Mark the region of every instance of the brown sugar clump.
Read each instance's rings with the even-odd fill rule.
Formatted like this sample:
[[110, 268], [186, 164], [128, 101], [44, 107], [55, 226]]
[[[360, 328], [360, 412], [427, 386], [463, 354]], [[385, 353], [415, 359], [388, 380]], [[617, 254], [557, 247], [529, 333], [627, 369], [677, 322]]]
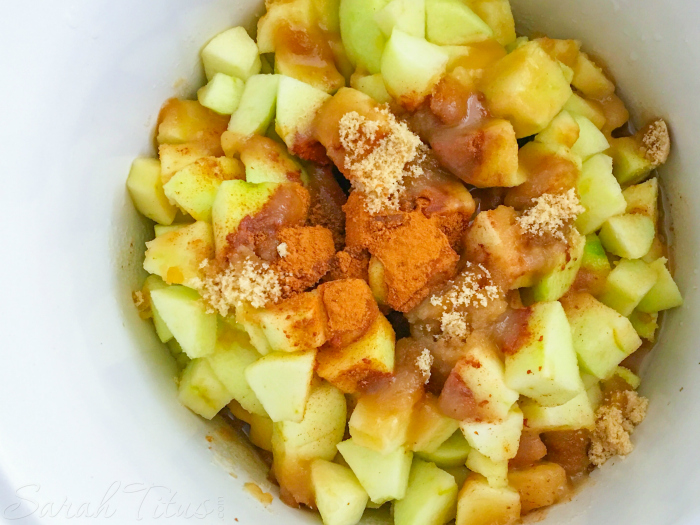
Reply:
[[283, 296], [288, 297], [295, 293], [301, 292], [317, 283], [329, 270], [331, 261], [335, 254], [335, 249], [332, 232], [320, 226], [313, 226], [309, 227], [294, 227], [281, 229], [277, 234], [277, 238], [284, 247], [282, 251], [286, 254], [280, 258], [273, 264], [274, 268], [280, 276], [280, 283]]
[[361, 279], [368, 282], [368, 269], [370, 257], [366, 250], [346, 248], [345, 250], [336, 253], [332, 261], [330, 270], [326, 277], [328, 281], [347, 279]]
[[670, 138], [667, 125], [663, 119], [657, 119], [646, 126], [641, 133], [641, 141], [645, 156], [653, 165], [653, 167], [658, 167], [666, 161], [670, 152]]
[[367, 283], [360, 279], [346, 279], [325, 283], [318, 287], [328, 316], [328, 343], [333, 346], [346, 346], [363, 336], [375, 320], [379, 312], [377, 304]]
[[537, 236], [545, 236], [550, 235], [563, 241], [565, 240], [564, 228], [581, 213], [586, 210], [579, 204], [579, 200], [575, 189], [571, 188], [568, 192], [560, 194], [544, 194], [534, 199], [534, 205], [516, 219], [521, 228], [529, 234]]
[[634, 428], [642, 422], [646, 414], [648, 403], [647, 399], [630, 390], [614, 392], [596, 412], [596, 426], [592, 436], [591, 445], [588, 454], [590, 461], [597, 466], [601, 466], [610, 458], [617, 455], [624, 457], [630, 454], [635, 449], [630, 437]]

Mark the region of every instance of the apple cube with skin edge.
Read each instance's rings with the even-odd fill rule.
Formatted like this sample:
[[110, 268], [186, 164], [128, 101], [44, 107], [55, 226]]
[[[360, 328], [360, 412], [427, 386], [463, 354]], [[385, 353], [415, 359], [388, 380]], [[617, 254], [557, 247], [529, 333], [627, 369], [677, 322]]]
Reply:
[[658, 178], [651, 178], [645, 182], [637, 185], [630, 186], [623, 191], [623, 196], [627, 204], [625, 212], [629, 214], [639, 214], [649, 217], [656, 225], [658, 218]]
[[531, 400], [526, 400], [521, 403], [522, 413], [527, 421], [528, 429], [535, 432], [544, 432], [564, 430], [591, 429], [595, 428], [595, 414], [588, 395], [586, 391], [582, 389], [577, 396], [570, 401], [560, 406], [550, 407], [544, 407]]
[[629, 317], [630, 321], [640, 337], [654, 343], [656, 332], [658, 328], [658, 312], [652, 313], [646, 313], [635, 310]]
[[158, 148], [159, 156], [161, 163], [161, 179], [163, 184], [167, 183], [174, 174], [198, 160], [212, 155], [210, 148], [195, 142], [194, 143], [176, 144], [160, 144]]
[[190, 144], [195, 143], [207, 149], [207, 154], [217, 156], [222, 154], [220, 139], [222, 134], [225, 130], [228, 117], [220, 115], [213, 111], [203, 106], [196, 100], [186, 100], [171, 98], [163, 106], [159, 114], [158, 134], [156, 138], [158, 144]]
[[228, 125], [228, 131], [244, 137], [253, 134], [263, 134], [267, 129], [274, 118], [277, 100], [277, 95], [279, 83], [279, 75], [261, 74], [250, 77], [246, 82], [238, 107], [232, 115]]
[[376, 13], [374, 17], [375, 21], [383, 33], [387, 38], [391, 37], [392, 32], [394, 28], [398, 29], [412, 36], [420, 38], [424, 38], [426, 29], [426, 4], [425, 0], [392, 0], [382, 9]]
[[301, 139], [311, 136], [314, 118], [323, 103], [330, 98], [329, 94], [305, 83], [293, 78], [285, 76], [280, 76], [277, 98], [275, 125], [275, 130], [290, 150], [294, 151], [295, 144]]
[[311, 463], [317, 459], [331, 461], [337, 454], [337, 445], [342, 441], [347, 419], [347, 406], [344, 394], [324, 381], [313, 385], [307, 402], [303, 420], [298, 423], [287, 421], [274, 423], [272, 436], [273, 468], [278, 481], [297, 503], [313, 505], [314, 501], [311, 473]]
[[432, 462], [442, 468], [452, 468], [464, 465], [471, 450], [470, 446], [460, 429], [443, 443], [433, 452], [417, 452], [416, 455], [426, 461]]
[[341, 0], [339, 9], [341, 38], [346, 50], [349, 60], [358, 68], [362, 68], [373, 74], [379, 73], [382, 54], [386, 43], [386, 39], [374, 17], [376, 13], [382, 10], [387, 4], [387, 0]]
[[610, 217], [623, 213], [626, 207], [626, 203], [619, 184], [612, 174], [612, 159], [605, 154], [596, 154], [583, 163], [581, 174], [577, 183], [577, 189], [580, 199], [580, 203], [586, 210], [576, 218], [575, 225], [582, 234], [594, 233]]
[[261, 358], [247, 367], [245, 371], [245, 378], [258, 399], [273, 422], [290, 421], [298, 423], [302, 421], [307, 400], [310, 392], [313, 375], [316, 351], [310, 350], [293, 353], [272, 353]]
[[563, 109], [568, 111], [573, 115], [580, 115], [585, 117], [591, 121], [598, 129], [602, 129], [606, 123], [606, 116], [600, 104], [594, 101], [587, 100], [583, 98], [576, 93], [573, 93], [569, 99], [565, 104]]
[[608, 276], [603, 292], [599, 298], [602, 303], [612, 308], [624, 316], [629, 316], [658, 280], [658, 273], [657, 269], [640, 260], [621, 259], [617, 265]]
[[442, 414], [439, 408], [437, 398], [430, 393], [426, 393], [423, 398], [415, 407], [408, 433], [408, 446], [415, 452], [433, 453], [459, 429], [459, 422]]
[[142, 292], [151, 304], [150, 303], [150, 308], [156, 333], [161, 341], [161, 342], [166, 343], [172, 339], [173, 335], [162, 318], [157, 308], [152, 303], [150, 296], [151, 291], [167, 288], [168, 286], [158, 275], [149, 275], [146, 279], [142, 288]]
[[168, 199], [194, 218], [194, 220], [211, 222], [211, 209], [220, 185], [225, 180], [241, 179], [244, 175], [241, 163], [237, 160], [224, 157], [206, 157], [196, 161], [173, 175], [163, 188]]
[[239, 180], [229, 180], [221, 184], [212, 206], [212, 220], [214, 240], [217, 257], [222, 257], [228, 246], [227, 236], [237, 231], [241, 222], [245, 217], [254, 215], [260, 211], [271, 198], [280, 185], [276, 183], [269, 183], [253, 184]]
[[214, 37], [202, 50], [201, 56], [207, 78], [211, 80], [217, 73], [221, 73], [244, 80], [260, 72], [261, 64], [257, 46], [243, 27], [238, 26], [227, 30]]
[[157, 159], [143, 158], [136, 158], [132, 164], [127, 181], [127, 188], [136, 209], [143, 215], [160, 224], [168, 225], [172, 223], [177, 213], [177, 207], [170, 203], [164, 192], [161, 177], [161, 164]]
[[365, 75], [354, 73], [350, 80], [351, 87], [371, 97], [377, 102], [381, 104], [388, 103], [393, 101], [387, 90], [383, 78], [381, 74], [369, 75]]
[[422, 39], [411, 36], [395, 28], [391, 37], [387, 43], [381, 61], [381, 73], [388, 92], [391, 96], [408, 109], [416, 109], [430, 93], [445, 72], [448, 56], [441, 48]]
[[643, 180], [654, 169], [654, 165], [646, 156], [636, 137], [612, 138], [610, 142], [611, 147], [607, 153], [614, 159], [613, 167], [614, 167], [613, 173], [620, 184], [635, 184]]
[[455, 517], [458, 487], [454, 477], [433, 464], [414, 459], [410, 472], [407, 490], [404, 498], [393, 503], [393, 515], [395, 525], [443, 525]]
[[538, 303], [530, 307], [530, 314], [523, 332], [525, 336], [519, 338], [520, 346], [507, 354], [505, 360], [505, 377], [507, 385], [521, 394], [533, 399], [543, 406], [558, 406], [570, 401], [583, 387], [580, 377], [569, 324], [564, 309], [558, 301]]
[[518, 491], [520, 495], [521, 511], [524, 514], [538, 508], [547, 507], [559, 501], [571, 491], [566, 472], [561, 466], [555, 463], [542, 463], [523, 470], [513, 471], [508, 474], [508, 480], [512, 488]]
[[580, 128], [575, 116], [563, 109], [549, 124], [546, 128], [536, 135], [534, 140], [543, 143], [554, 143], [563, 145], [569, 148], [573, 147], [578, 141], [580, 134]]
[[197, 95], [200, 104], [222, 115], [230, 115], [235, 112], [238, 106], [245, 87], [245, 82], [239, 78], [220, 73], [216, 73], [206, 85], [198, 90]]
[[413, 454], [409, 451], [402, 447], [386, 454], [361, 446], [355, 443], [354, 439], [350, 439], [338, 444], [337, 449], [357, 477], [373, 503], [381, 504], [394, 499], [401, 500], [406, 494]]
[[579, 127], [579, 137], [571, 148], [572, 153], [580, 156], [583, 161], [598, 153], [606, 151], [609, 147], [608, 141], [601, 131], [587, 118], [574, 113], [573, 117], [576, 121]]
[[648, 313], [654, 313], [659, 311], [677, 307], [683, 305], [683, 299], [678, 287], [666, 266], [667, 258], [661, 257], [649, 265], [657, 274], [657, 279], [655, 283], [643, 298], [636, 308], [641, 312]]
[[586, 293], [577, 293], [568, 295], [562, 302], [570, 324], [574, 348], [582, 371], [590, 373], [600, 379], [607, 379], [625, 358], [640, 347], [642, 342], [628, 319]]
[[578, 90], [586, 96], [595, 99], [602, 99], [613, 94], [615, 90], [615, 86], [605, 75], [601, 68], [594, 63], [585, 52], [580, 52], [576, 63], [574, 67], [574, 76], [572, 80], [572, 85]]
[[512, 43], [516, 40], [515, 24], [509, 0], [468, 0], [466, 3], [484, 22], [488, 24], [493, 31], [495, 40], [502, 46], [506, 46]]
[[458, 496], [458, 503], [456, 525], [493, 525], [497, 524], [512, 525], [520, 519], [520, 494], [511, 487], [497, 488], [491, 487], [483, 476], [473, 473], [465, 482]]
[[246, 379], [245, 371], [249, 366], [259, 360], [261, 356], [250, 344], [246, 334], [224, 326], [219, 328], [219, 333], [214, 353], [208, 356], [207, 358], [215, 374], [237, 402], [248, 412], [262, 416], [267, 416], [265, 409]]
[[344, 466], [320, 459], [314, 461], [311, 466], [311, 477], [313, 485], [316, 505], [321, 515], [324, 525], [356, 525], [362, 517], [368, 501], [368, 495], [350, 469]]
[[192, 224], [161, 235], [145, 244], [147, 248], [143, 265], [144, 269], [151, 274], [159, 275], [167, 284], [182, 284], [194, 288], [198, 285], [202, 277], [201, 263], [214, 256], [214, 247], [212, 229], [210, 225], [202, 220]]
[[171, 287], [151, 291], [151, 299], [166, 325], [189, 358], [193, 359], [206, 356], [213, 353], [216, 342], [217, 324], [217, 314], [207, 313], [207, 308], [200, 296], [195, 290], [182, 286], [169, 286]]
[[653, 220], [646, 215], [625, 213], [610, 218], [603, 224], [599, 233], [600, 241], [607, 251], [617, 256], [629, 259], [636, 259], [645, 255], [650, 249], [656, 234]]
[[611, 266], [606, 253], [597, 235], [589, 233], [586, 237], [586, 243], [577, 280], [579, 283], [585, 285], [581, 288], [595, 296], [597, 296], [602, 293], [607, 277], [611, 270]]
[[524, 423], [522, 411], [515, 405], [503, 421], [493, 423], [485, 422], [461, 422], [460, 426], [465, 438], [471, 447], [494, 461], [506, 461], [513, 458], [517, 454]]
[[440, 45], [463, 45], [485, 40], [493, 37], [493, 30], [464, 3], [457, 0], [425, 0], [426, 26], [426, 38], [429, 42]]
[[231, 395], [214, 373], [208, 361], [204, 359], [194, 359], [185, 368], [179, 381], [178, 400], [189, 409], [207, 419], [212, 419], [231, 399]]
[[535, 42], [528, 42], [486, 69], [480, 83], [481, 90], [486, 97], [489, 108], [494, 116], [509, 119], [513, 124], [518, 138], [529, 136], [542, 131], [561, 110], [571, 95], [571, 89], [558, 64]]
[[508, 487], [508, 460], [494, 461], [480, 453], [476, 449], [472, 449], [466, 462], [467, 468], [473, 472], [480, 474], [486, 478], [490, 486], [496, 488], [501, 488]]
[[274, 182], [278, 183], [293, 182], [301, 183], [308, 182], [308, 177], [300, 165], [288, 152], [284, 145], [266, 137], [252, 136], [243, 145], [240, 154], [240, 158], [245, 168], [245, 177], [247, 182], [254, 183]]

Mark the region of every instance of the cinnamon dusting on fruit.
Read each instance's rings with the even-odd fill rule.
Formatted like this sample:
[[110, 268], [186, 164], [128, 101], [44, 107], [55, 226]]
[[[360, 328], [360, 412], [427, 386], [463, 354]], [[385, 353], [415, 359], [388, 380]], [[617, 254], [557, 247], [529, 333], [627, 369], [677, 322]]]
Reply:
[[335, 251], [332, 233], [327, 229], [319, 226], [303, 227], [282, 228], [277, 235], [278, 240], [285, 245], [284, 251], [286, 255], [275, 261], [272, 266], [279, 276], [279, 280], [283, 297], [289, 297], [295, 293], [299, 293], [316, 284], [329, 270]]

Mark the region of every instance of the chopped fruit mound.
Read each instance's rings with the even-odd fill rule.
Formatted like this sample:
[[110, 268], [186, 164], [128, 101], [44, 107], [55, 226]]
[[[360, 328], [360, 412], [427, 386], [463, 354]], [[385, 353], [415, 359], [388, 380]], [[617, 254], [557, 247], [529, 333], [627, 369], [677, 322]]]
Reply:
[[580, 204], [574, 188], [562, 194], [544, 194], [534, 200], [535, 204], [516, 219], [523, 230], [533, 235], [541, 236], [550, 235], [561, 240], [565, 240], [565, 235], [561, 229], [586, 210]]

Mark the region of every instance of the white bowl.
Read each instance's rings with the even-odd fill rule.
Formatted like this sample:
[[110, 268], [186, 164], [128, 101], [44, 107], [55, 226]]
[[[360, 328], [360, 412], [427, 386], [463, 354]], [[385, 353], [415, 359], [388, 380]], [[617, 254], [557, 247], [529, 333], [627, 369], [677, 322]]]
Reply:
[[[0, 375], [0, 519], [21, 523], [132, 522], [206, 523], [287, 524], [316, 522], [314, 515], [286, 508], [278, 499], [267, 509], [242, 488], [251, 479], [267, 490], [266, 472], [235, 444], [225, 453], [204, 438], [214, 430], [177, 403], [173, 364], [149, 325], [139, 319], [129, 297], [144, 276], [141, 267], [143, 244], [152, 231], [136, 214], [124, 189], [125, 178], [133, 156], [152, 153], [152, 134], [159, 106], [170, 95], [191, 95], [201, 80], [198, 50], [207, 39], [226, 27], [242, 23], [251, 26], [261, 10], [260, 0], [70, 0], [5, 3], [0, 21], [0, 145], [0, 198], [3, 292], [0, 320], [3, 339]], [[696, 259], [700, 251], [700, 207], [693, 205], [700, 190], [700, 150], [696, 144], [700, 121], [700, 30], [700, 4], [694, 1], [622, 0], [514, 0], [514, 9], [523, 31], [539, 30], [552, 36], [578, 38], [607, 62], [636, 120], [659, 115], [669, 121], [675, 144], [670, 162], [662, 169], [662, 182], [675, 229], [676, 276], [687, 302], [667, 317], [660, 343], [650, 360], [641, 390], [652, 399], [648, 417], [635, 435], [637, 449], [629, 459], [613, 461], [596, 473], [573, 502], [554, 508], [544, 523], [665, 525], [700, 523], [700, 459], [695, 438], [700, 432], [700, 347]]]

